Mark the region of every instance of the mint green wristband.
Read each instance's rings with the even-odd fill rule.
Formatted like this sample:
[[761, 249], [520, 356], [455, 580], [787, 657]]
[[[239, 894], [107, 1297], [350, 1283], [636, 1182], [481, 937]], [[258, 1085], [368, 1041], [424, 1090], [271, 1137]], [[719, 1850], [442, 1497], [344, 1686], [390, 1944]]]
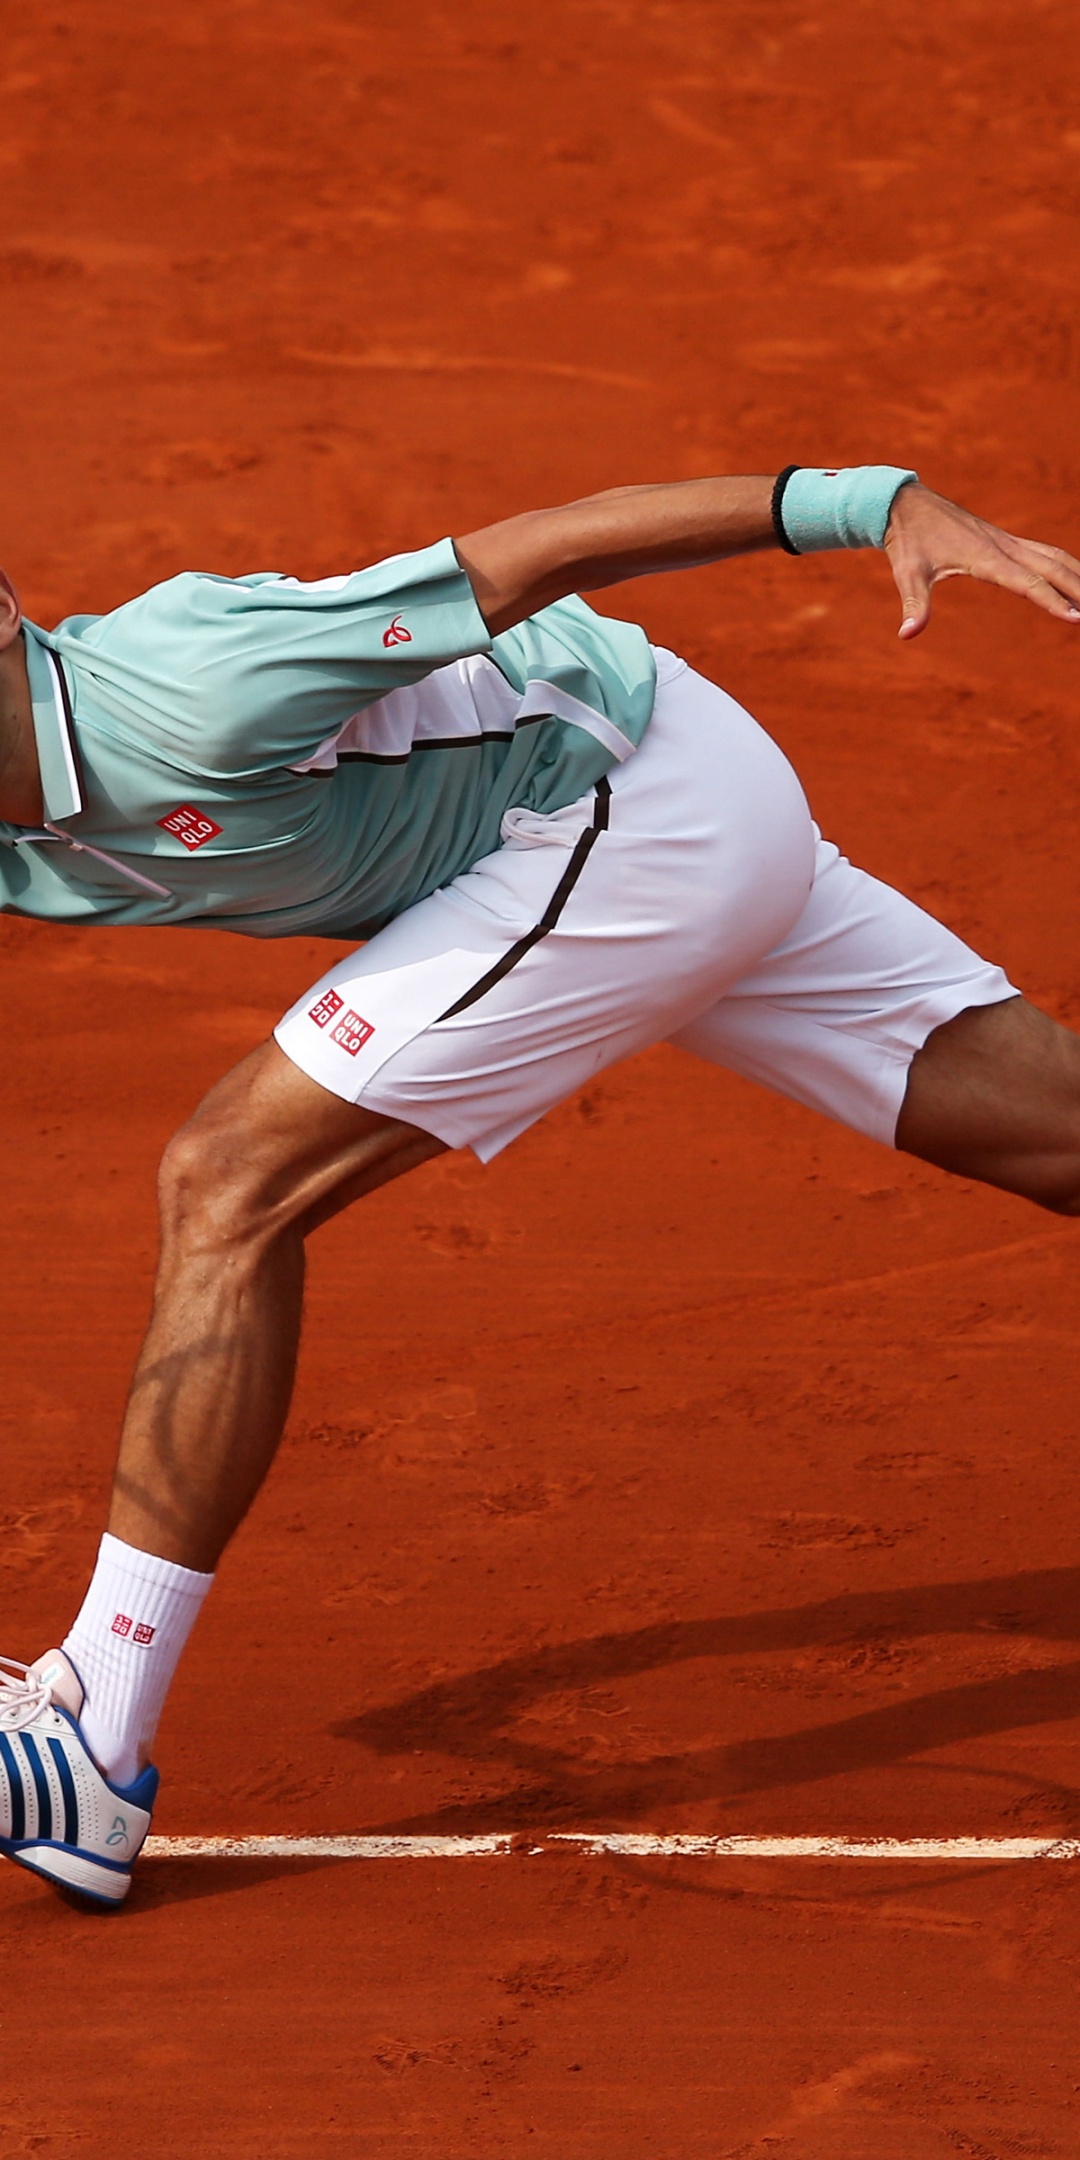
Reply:
[[893, 501], [901, 486], [918, 479], [916, 471], [888, 466], [865, 466], [835, 470], [797, 467], [789, 473], [773, 505], [778, 535], [792, 553], [804, 553], [839, 548], [882, 547]]

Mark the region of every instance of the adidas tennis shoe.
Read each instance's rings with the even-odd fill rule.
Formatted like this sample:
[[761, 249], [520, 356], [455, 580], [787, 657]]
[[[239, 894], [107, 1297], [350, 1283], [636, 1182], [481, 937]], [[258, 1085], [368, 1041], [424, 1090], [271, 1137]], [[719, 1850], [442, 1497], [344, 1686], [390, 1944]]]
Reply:
[[159, 1777], [151, 1764], [126, 1789], [112, 1785], [91, 1757], [78, 1722], [85, 1694], [75, 1669], [63, 1652], [56, 1649], [29, 1666], [0, 1657], [0, 1853], [68, 1890], [108, 1904], [122, 1901], [130, 1886], [132, 1866], [148, 1833]]

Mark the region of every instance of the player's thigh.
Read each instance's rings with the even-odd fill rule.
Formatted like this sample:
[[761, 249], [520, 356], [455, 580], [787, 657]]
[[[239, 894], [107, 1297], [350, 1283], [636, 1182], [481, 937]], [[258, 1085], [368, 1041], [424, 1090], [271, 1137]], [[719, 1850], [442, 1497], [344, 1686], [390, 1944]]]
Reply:
[[896, 1131], [896, 1146], [947, 1170], [1004, 1188], [1064, 1214], [1080, 1213], [1080, 1039], [1019, 996], [987, 1008], [964, 1011], [938, 1028], [914, 1057]]
[[894, 1145], [913, 1060], [934, 1032], [970, 1008], [993, 1007], [1018, 995], [1004, 974], [904, 896], [850, 864], [832, 844], [818, 841], [815, 881], [805, 908], [789, 934], [732, 990], [673, 1037], [680, 1046], [789, 1096], [888, 1145]]

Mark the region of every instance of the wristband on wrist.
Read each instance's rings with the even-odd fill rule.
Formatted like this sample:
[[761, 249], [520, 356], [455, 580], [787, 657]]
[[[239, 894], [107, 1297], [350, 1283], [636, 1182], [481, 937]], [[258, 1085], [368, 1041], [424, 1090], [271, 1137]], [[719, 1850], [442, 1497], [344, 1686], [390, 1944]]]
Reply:
[[791, 541], [785, 529], [781, 512], [784, 496], [789, 482], [800, 469], [797, 464], [789, 464], [778, 475], [773, 488], [771, 500], [771, 516], [775, 535], [778, 545], [787, 552], [794, 555], [800, 551]]
[[834, 470], [789, 466], [779, 475], [772, 494], [772, 518], [779, 544], [791, 553], [798, 554], [838, 548], [882, 547], [893, 501], [902, 486], [919, 478], [915, 471], [887, 466], [865, 466]]

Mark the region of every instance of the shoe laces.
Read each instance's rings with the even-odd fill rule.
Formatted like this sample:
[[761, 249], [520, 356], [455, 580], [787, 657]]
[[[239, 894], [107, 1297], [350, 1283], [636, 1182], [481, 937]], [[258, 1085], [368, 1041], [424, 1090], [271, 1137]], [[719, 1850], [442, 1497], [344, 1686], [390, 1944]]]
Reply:
[[0, 1656], [0, 1731], [18, 1731], [29, 1727], [52, 1702], [53, 1696], [51, 1683], [34, 1675], [31, 1667], [13, 1659]]

